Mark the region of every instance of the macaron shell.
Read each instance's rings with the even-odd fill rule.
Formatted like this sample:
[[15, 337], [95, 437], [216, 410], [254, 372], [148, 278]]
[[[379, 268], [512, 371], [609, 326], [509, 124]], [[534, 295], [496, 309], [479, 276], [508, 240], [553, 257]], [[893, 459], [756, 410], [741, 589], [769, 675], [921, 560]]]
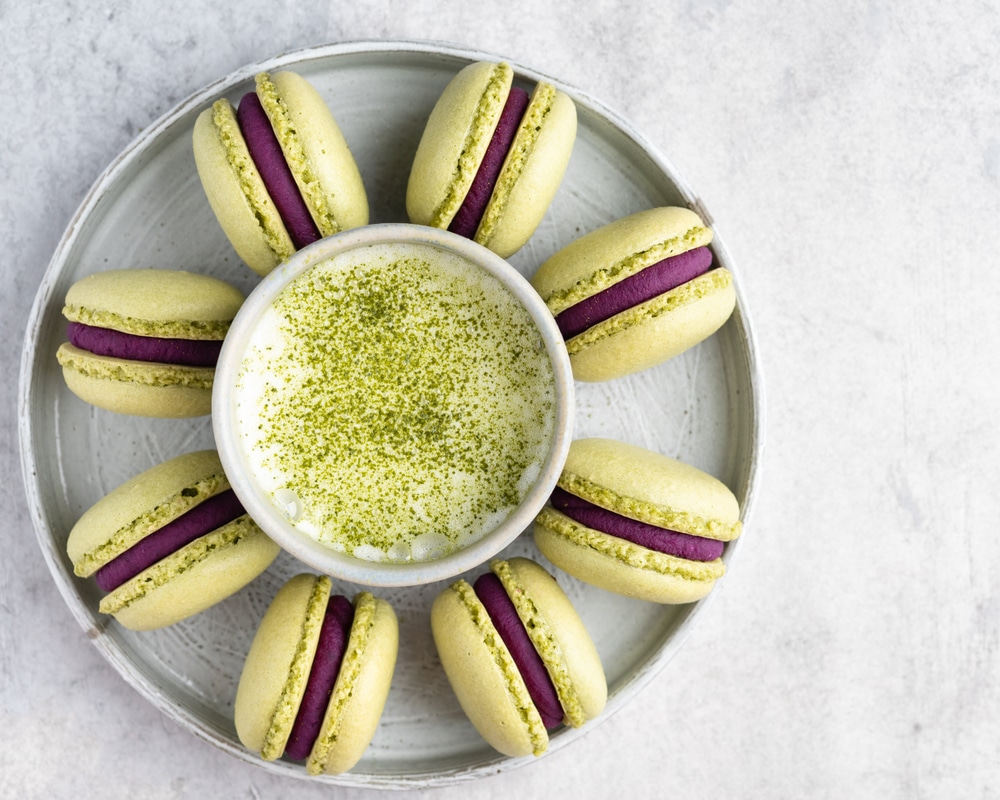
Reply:
[[461, 69], [444, 89], [427, 121], [413, 161], [407, 187], [406, 206], [409, 219], [413, 223], [446, 229], [460, 207], [474, 179], [498, 122], [513, 79], [513, 71], [508, 65], [477, 61]]
[[246, 515], [194, 542], [144, 571], [105, 597], [100, 605], [102, 611], [121, 598], [136, 595], [135, 599], [125, 599], [122, 607], [107, 610], [124, 626], [133, 630], [151, 630], [173, 624], [203, 611], [240, 590], [263, 572], [277, 556], [279, 549]]
[[[577, 118], [575, 105], [568, 95], [544, 83], [536, 86], [533, 96], [486, 210], [474, 240], [505, 258], [511, 255], [524, 245], [538, 227], [556, 194], [569, 164], [576, 136]], [[545, 102], [546, 92], [551, 93], [551, 102]]]
[[586, 382], [597, 382], [615, 379], [656, 366], [682, 353], [715, 333], [730, 317], [735, 306], [736, 296], [730, 272], [718, 267], [673, 290], [620, 313], [590, 328], [567, 342], [574, 379]]
[[470, 585], [464, 581], [458, 581], [440, 593], [432, 605], [431, 616], [432, 633], [443, 668], [464, 712], [482, 737], [499, 752], [512, 757], [539, 755], [548, 747], [548, 735], [510, 654]]
[[126, 269], [94, 273], [75, 282], [67, 292], [63, 314], [68, 320], [138, 335], [203, 340], [222, 339], [245, 299], [242, 292], [224, 281], [206, 275], [178, 270], [152, 269]]
[[566, 308], [663, 259], [711, 243], [712, 233], [695, 212], [683, 207], [660, 207], [641, 211], [598, 228], [571, 242], [544, 262], [530, 281], [553, 313], [558, 314]]
[[281, 135], [283, 128], [272, 120], [288, 164], [321, 235], [326, 236], [351, 228], [366, 225], [369, 220], [369, 206], [361, 174], [344, 136], [328, 106], [314, 87], [296, 72], [278, 72], [269, 77], [287, 114], [294, 136]]
[[221, 99], [200, 114], [195, 123], [193, 134], [193, 148], [196, 165], [207, 199], [229, 241], [241, 259], [258, 275], [264, 276], [295, 252], [295, 247], [282, 222], [277, 208], [269, 196], [240, 131], [234, 110], [228, 100]]
[[[559, 484], [564, 489], [624, 516], [686, 533], [724, 540], [736, 538], [740, 531], [738, 502], [730, 489], [715, 477], [691, 465], [637, 445], [607, 438], [586, 438], [572, 441]], [[587, 485], [575, 485], [573, 481], [584, 481]]]
[[342, 665], [332, 692], [324, 723], [307, 763], [307, 771], [311, 774], [338, 774], [348, 771], [359, 761], [375, 734], [387, 699], [398, 652], [398, 622], [392, 607], [383, 600], [362, 591], [355, 599], [355, 617]]
[[[645, 601], [666, 604], [679, 604], [693, 602], [709, 594], [715, 583], [715, 577], [687, 577], [679, 573], [659, 571], [650, 567], [648, 563], [676, 561], [682, 560], [652, 551], [591, 529], [586, 529], [591, 537], [604, 540], [609, 550], [620, 548], [636, 554], [647, 566], [632, 563], [609, 552], [603, 552], [569, 535], [557, 525], [545, 524], [551, 519], [543, 513], [536, 522], [534, 528], [534, 542], [544, 556], [560, 569], [589, 584], [611, 592]], [[546, 508], [553, 516], [559, 514]]]
[[216, 450], [203, 450], [183, 454], [153, 466], [110, 491], [84, 513], [70, 531], [66, 548], [77, 575], [87, 577], [148, 534], [182, 515], [203, 500], [229, 488], [229, 484]]
[[237, 689], [234, 710], [235, 727], [242, 743], [249, 749], [262, 755], [265, 760], [274, 760], [282, 754], [301, 702], [318, 642], [331, 587], [329, 577], [301, 573], [288, 580], [274, 597], [258, 627], [247, 656]]
[[[506, 562], [509, 579], [494, 565], [493, 570], [501, 579], [549, 672], [566, 713], [565, 723], [577, 727], [601, 714], [607, 699], [607, 681], [599, 655], [582, 620], [569, 599], [554, 577], [538, 564], [526, 558], [513, 558]], [[531, 607], [533, 619], [523, 612], [526, 604]], [[548, 644], [537, 640], [543, 637], [549, 639]]]
[[63, 369], [63, 376], [67, 386], [77, 397], [99, 408], [127, 415], [163, 418], [186, 418], [206, 415], [211, 412], [211, 400], [215, 369], [210, 367], [193, 367], [129, 360], [96, 355], [65, 343], [57, 350], [57, 358]]

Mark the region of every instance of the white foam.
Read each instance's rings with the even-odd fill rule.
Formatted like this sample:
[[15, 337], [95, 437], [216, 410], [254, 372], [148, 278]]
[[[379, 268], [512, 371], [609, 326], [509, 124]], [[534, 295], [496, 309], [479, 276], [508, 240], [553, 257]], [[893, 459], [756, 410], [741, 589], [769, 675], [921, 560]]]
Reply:
[[334, 548], [375, 561], [432, 560], [481, 537], [508, 516], [537, 480], [553, 434], [555, 407], [554, 377], [537, 330], [523, 307], [497, 279], [455, 255], [424, 246], [377, 245], [348, 252], [315, 266], [281, 293], [251, 337], [238, 380], [237, 417], [242, 443], [257, 480], [279, 509], [300, 530]]

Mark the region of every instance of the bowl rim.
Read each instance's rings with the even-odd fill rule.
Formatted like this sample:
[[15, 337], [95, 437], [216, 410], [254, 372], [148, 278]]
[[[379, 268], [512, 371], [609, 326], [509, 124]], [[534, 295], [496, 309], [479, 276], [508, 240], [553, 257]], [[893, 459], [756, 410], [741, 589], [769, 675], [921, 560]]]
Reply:
[[[575, 391], [568, 354], [554, 317], [527, 279], [504, 259], [474, 241], [445, 230], [407, 223], [376, 223], [344, 231], [305, 246], [267, 275], [250, 293], [232, 323], [223, 345], [216, 368], [212, 402], [212, 426], [217, 449], [230, 484], [252, 519], [277, 544], [306, 565], [334, 578], [369, 587], [416, 586], [450, 578], [486, 563], [526, 531], [552, 492], [569, 451], [575, 419]], [[276, 508], [256, 482], [246, 462], [235, 417], [236, 382], [249, 339], [265, 311], [289, 284], [316, 266], [342, 254], [362, 248], [381, 245], [415, 245], [453, 253], [496, 279], [526, 310], [539, 333], [553, 371], [555, 403], [553, 436], [537, 479], [515, 510], [500, 524], [475, 541], [438, 559], [401, 562], [381, 562], [359, 558], [333, 549], [298, 529]]]

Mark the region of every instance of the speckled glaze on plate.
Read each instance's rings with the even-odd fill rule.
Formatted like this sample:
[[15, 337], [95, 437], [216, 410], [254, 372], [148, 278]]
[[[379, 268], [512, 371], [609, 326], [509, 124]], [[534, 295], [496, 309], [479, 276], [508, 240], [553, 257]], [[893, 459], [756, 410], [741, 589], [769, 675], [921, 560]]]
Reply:
[[[233, 701], [242, 664], [258, 622], [277, 589], [304, 566], [285, 553], [253, 584], [206, 612], [162, 631], [131, 633], [97, 611], [100, 593], [93, 582], [74, 577], [64, 541], [77, 518], [104, 494], [137, 473], [177, 454], [213, 445], [211, 419], [167, 420], [124, 417], [90, 407], [66, 390], [54, 353], [64, 336], [61, 302], [70, 284], [89, 273], [128, 266], [185, 269], [222, 277], [248, 293], [259, 279], [236, 257], [207, 204], [194, 165], [190, 137], [196, 115], [220, 95], [237, 102], [260, 70], [294, 69], [312, 82], [328, 102], [359, 163], [371, 204], [371, 222], [406, 222], [404, 199], [410, 164], [430, 109], [452, 75], [471, 60], [500, 60], [500, 56], [427, 43], [359, 42], [309, 48], [245, 67], [196, 93], [144, 131], [100, 177], [70, 224], [44, 276], [29, 321], [22, 358], [18, 416], [23, 468], [28, 500], [40, 547], [67, 605], [95, 645], [126, 681], [170, 718], [221, 749], [272, 772], [305, 779], [301, 764], [283, 761], [265, 763], [238, 743], [232, 720]], [[683, 459], [719, 477], [735, 491], [746, 523], [752, 509], [763, 445], [763, 398], [750, 319], [739, 289], [740, 274], [727, 253], [718, 221], [710, 220], [715, 230], [714, 256], [736, 276], [737, 310], [715, 336], [662, 366], [605, 384], [577, 384], [576, 436], [605, 436], [626, 440]], [[401, 627], [399, 659], [385, 713], [371, 746], [351, 774], [308, 779], [353, 787], [416, 788], [470, 780], [534, 761], [502, 757], [482, 741], [463, 715], [437, 661], [429, 629], [430, 603], [446, 582], [379, 591], [397, 610]], [[687, 205], [706, 212], [669, 163], [623, 120], [586, 94], [546, 77], [571, 95], [578, 106], [579, 132], [569, 168], [555, 201], [530, 242], [509, 261], [528, 278], [548, 256], [577, 236], [622, 216], [656, 205]], [[679, 648], [713, 597], [684, 607], [665, 607], [614, 596], [555, 571], [595, 640], [609, 679], [608, 716], [634, 698]], [[601, 720], [580, 729], [562, 729], [553, 735], [549, 750], [562, 749]], [[533, 556], [549, 567], [526, 534], [500, 554]], [[724, 553], [727, 565], [753, 533], [751, 528]], [[514, 63], [518, 78], [533, 82], [544, 76]], [[337, 590], [351, 595], [358, 588], [344, 583]]]

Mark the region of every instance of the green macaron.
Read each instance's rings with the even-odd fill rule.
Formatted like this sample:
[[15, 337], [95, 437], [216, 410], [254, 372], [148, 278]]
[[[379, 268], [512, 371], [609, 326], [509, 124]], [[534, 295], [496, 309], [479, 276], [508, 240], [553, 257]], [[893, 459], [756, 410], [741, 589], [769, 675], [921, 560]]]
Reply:
[[69, 323], [67, 331], [70, 341], [61, 346], [56, 354], [68, 387], [80, 398], [96, 406], [123, 414], [156, 417], [193, 417], [210, 413], [216, 359], [229, 326], [245, 299], [241, 291], [223, 281], [206, 275], [176, 270], [133, 269], [94, 273], [75, 283], [67, 292], [63, 313]]
[[236, 592], [266, 570], [280, 550], [257, 526], [235, 500], [217, 453], [212, 449], [182, 455], [155, 466], [115, 488], [84, 513], [69, 533], [66, 548], [77, 576], [95, 579], [105, 591], [98, 610], [114, 616], [125, 627], [136, 630], [149, 630], [173, 624], [207, 609]]
[[[375, 734], [388, 695], [398, 650], [398, 623], [391, 605], [367, 592], [358, 592], [353, 601], [333, 596], [330, 577], [301, 574], [290, 579], [274, 597], [259, 626], [248, 653], [237, 690], [234, 713], [237, 732], [242, 744], [268, 761], [289, 755], [287, 751], [301, 748], [308, 774], [342, 774], [359, 761]], [[330, 625], [332, 599], [349, 610], [349, 618]]]
[[660, 207], [642, 211], [600, 227], [571, 242], [541, 265], [530, 281], [548, 305], [564, 334], [575, 378], [582, 381], [604, 381], [648, 369], [682, 353], [717, 331], [733, 313], [736, 297], [731, 272], [715, 264], [711, 249], [712, 231], [694, 211], [679, 207]]
[[347, 142], [323, 97], [306, 79], [291, 71], [257, 74], [254, 91], [246, 93], [236, 108], [224, 97], [198, 115], [193, 132], [193, 148], [198, 173], [210, 205], [233, 248], [249, 267], [263, 277], [308, 242], [368, 223], [369, 211], [367, 196], [359, 170]]
[[[559, 187], [571, 157], [577, 126], [576, 108], [571, 98], [548, 82], [539, 82], [529, 91], [516, 83], [513, 69], [506, 63], [476, 62], [465, 66], [448, 84], [430, 114], [416, 152], [407, 186], [406, 207], [411, 223], [455, 230], [507, 258], [527, 242], [544, 216]], [[524, 97], [523, 110], [507, 101]], [[466, 202], [478, 205], [472, 212]], [[455, 229], [460, 220], [463, 229]]]
[[[441, 663], [462, 708], [478, 732], [495, 750], [510, 756], [541, 755], [547, 750], [550, 736], [535, 685], [549, 680], [558, 709], [554, 723], [579, 727], [600, 714], [607, 700], [607, 683], [598, 653], [583, 623], [564, 591], [547, 571], [528, 558], [492, 561], [489, 572], [472, 585], [461, 578], [442, 591], [433, 603], [431, 614], [432, 632]], [[482, 578], [498, 579], [497, 592], [509, 610], [506, 614], [507, 625], [514, 624], [522, 641], [510, 640], [503, 616], [481, 588]], [[535, 675], [519, 666], [525, 655], [535, 662]]]
[[698, 468], [647, 449], [615, 440], [595, 438], [574, 441], [549, 505], [537, 515], [533, 537], [540, 551], [556, 566], [583, 581], [615, 593], [654, 602], [673, 604], [693, 602], [707, 595], [726, 570], [721, 556], [727, 542], [737, 538], [742, 530], [738, 501], [725, 484]]

